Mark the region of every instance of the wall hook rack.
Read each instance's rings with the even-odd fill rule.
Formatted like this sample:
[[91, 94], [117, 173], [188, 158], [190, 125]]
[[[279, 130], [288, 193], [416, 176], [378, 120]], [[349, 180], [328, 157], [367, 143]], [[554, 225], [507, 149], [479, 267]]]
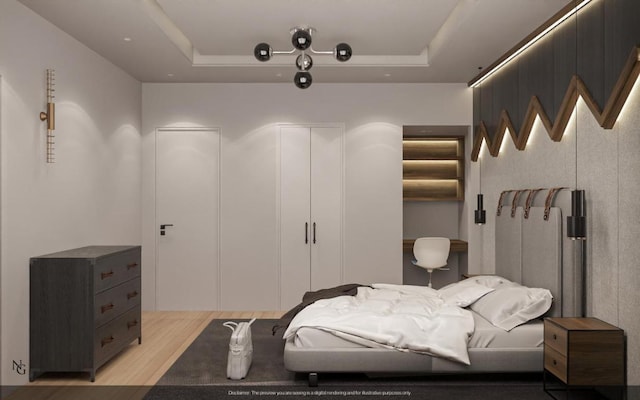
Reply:
[[55, 129], [55, 105], [53, 101], [55, 98], [54, 94], [55, 90], [55, 70], [51, 69], [46, 69], [47, 108], [46, 112], [41, 112], [39, 117], [41, 121], [47, 121], [46, 150], [46, 163], [55, 163], [54, 140], [55, 137], [53, 133]]

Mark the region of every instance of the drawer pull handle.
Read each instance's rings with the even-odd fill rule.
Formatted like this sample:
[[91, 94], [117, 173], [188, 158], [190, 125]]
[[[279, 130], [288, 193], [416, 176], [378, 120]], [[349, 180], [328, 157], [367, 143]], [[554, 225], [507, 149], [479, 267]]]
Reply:
[[553, 358], [552, 362], [555, 367], [557, 365], [557, 361], [554, 359]]
[[114, 340], [114, 338], [111, 334], [110, 336], [102, 339], [101, 342], [101, 347], [103, 347], [108, 344], [113, 342]]
[[112, 303], [111, 303], [101, 306], [101, 313], [103, 313], [103, 314], [108, 311], [114, 308], [114, 304]]
[[131, 321], [127, 322], [127, 328], [130, 329], [138, 325], [138, 321], [136, 320]]
[[132, 269], [138, 266], [138, 263], [136, 262], [134, 262], [127, 265], [127, 270]]
[[555, 334], [553, 334], [553, 340], [557, 340], [557, 335]]
[[133, 298], [137, 297], [138, 293], [137, 291], [133, 291], [133, 292], [127, 294], [127, 300], [129, 300]]
[[102, 272], [101, 275], [101, 279], [105, 279], [113, 276], [114, 274], [113, 270], [108, 272]]

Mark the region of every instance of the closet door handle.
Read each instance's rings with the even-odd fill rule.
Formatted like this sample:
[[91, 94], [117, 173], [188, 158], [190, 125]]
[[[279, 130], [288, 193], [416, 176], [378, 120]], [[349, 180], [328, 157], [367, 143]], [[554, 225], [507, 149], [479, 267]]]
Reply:
[[315, 245], [316, 241], [316, 224], [314, 221], [313, 226], [313, 242]]
[[305, 244], [308, 244], [308, 222], [305, 222]]

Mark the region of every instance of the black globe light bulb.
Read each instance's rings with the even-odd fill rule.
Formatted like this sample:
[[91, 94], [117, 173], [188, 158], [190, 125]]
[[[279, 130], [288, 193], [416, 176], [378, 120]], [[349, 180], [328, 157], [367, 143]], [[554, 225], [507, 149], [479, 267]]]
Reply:
[[304, 71], [309, 70], [313, 65], [313, 59], [308, 55], [303, 52], [296, 59], [296, 65], [299, 70]]
[[262, 62], [268, 61], [271, 57], [273, 52], [271, 47], [269, 44], [265, 43], [260, 43], [254, 47], [254, 55], [256, 59]]
[[292, 38], [292, 43], [295, 48], [299, 50], [305, 50], [310, 47], [312, 42], [311, 35], [307, 30], [302, 29], [298, 29], [293, 33]]
[[305, 89], [312, 85], [312, 77], [310, 73], [305, 71], [295, 73], [294, 82], [297, 87], [301, 89]]
[[352, 50], [351, 46], [346, 43], [339, 43], [334, 50], [334, 54], [337, 60], [343, 62], [347, 61], [351, 58], [352, 54]]

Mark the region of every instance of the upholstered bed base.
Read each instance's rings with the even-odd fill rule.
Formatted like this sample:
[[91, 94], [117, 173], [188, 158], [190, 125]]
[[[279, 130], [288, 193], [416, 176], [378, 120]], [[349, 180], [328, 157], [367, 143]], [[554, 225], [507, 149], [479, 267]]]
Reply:
[[290, 338], [285, 344], [284, 361], [287, 369], [298, 372], [309, 373], [336, 372], [355, 372], [371, 374], [382, 373], [410, 373], [415, 375], [441, 373], [483, 373], [538, 372], [542, 371], [543, 359], [543, 348], [479, 348], [469, 349], [469, 354], [471, 365], [465, 365], [457, 362], [435, 357], [380, 348], [311, 348], [297, 347]]

